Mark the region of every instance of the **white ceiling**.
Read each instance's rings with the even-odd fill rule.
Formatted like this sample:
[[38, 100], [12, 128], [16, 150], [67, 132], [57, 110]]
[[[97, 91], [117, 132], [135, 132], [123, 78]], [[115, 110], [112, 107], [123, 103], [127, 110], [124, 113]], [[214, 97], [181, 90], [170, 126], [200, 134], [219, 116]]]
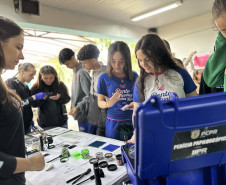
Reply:
[[156, 28], [194, 17], [207, 13], [211, 12], [211, 8], [214, 0], [184, 0], [183, 5], [179, 7], [174, 9], [152, 17], [136, 22], [131, 21], [130, 18], [143, 12], [150, 10], [155, 9], [173, 2], [178, 0], [39, 0], [42, 6], [52, 7], [66, 11], [80, 13], [92, 16], [116, 21], [121, 23], [132, 24], [138, 26], [149, 28]]
[[86, 38], [79, 36], [63, 34], [50, 32], [40, 31], [28, 29], [24, 29], [25, 37], [24, 47], [23, 51], [25, 59], [23, 62], [28, 62], [37, 63], [44, 62], [48, 61], [57, 57], [62, 48], [70, 48], [75, 51], [78, 51], [83, 45], [92, 43], [94, 42]]
[[[173, 2], [178, 0], [39, 0], [41, 7], [48, 7], [52, 8], [59, 9], [66, 12], [74, 12], [81, 15], [90, 16], [98, 20], [98, 18], [103, 19], [107, 21], [114, 21], [123, 24], [128, 24], [146, 28], [157, 28], [171, 24], [176, 22], [195, 17], [211, 12], [211, 8], [214, 0], [184, 0], [183, 5], [179, 7], [174, 9], [152, 17], [136, 22], [131, 21], [130, 18], [148, 10], [155, 9]], [[25, 60], [22, 62], [30, 62], [34, 63], [45, 62], [57, 57], [60, 50], [65, 47], [68, 47], [76, 51], [85, 44], [92, 43], [93, 42], [83, 37], [72, 35], [68, 35], [39, 31], [30, 30], [26, 30], [25, 35], [25, 41], [24, 50]]]
[[[46, 65], [46, 62], [53, 60], [53, 59], [58, 58], [59, 52], [64, 48], [69, 48], [77, 52], [83, 45], [88, 44], [94, 44], [94, 42], [86, 38], [79, 36], [57, 33], [42, 31], [27, 29], [25, 27], [24, 32], [24, 36], [25, 34], [24, 41], [24, 46], [23, 50], [24, 60], [21, 60], [20, 63], [24, 63], [27, 62], [32, 63], [35, 65], [39, 63], [43, 63], [43, 65]], [[17, 74], [18, 70], [17, 67], [13, 70], [7, 70], [2, 76], [4, 80], [8, 79]]]
[[[210, 12], [214, 0], [184, 0], [183, 5], [170, 11], [145, 19], [141, 21], [134, 22], [130, 20], [130, 18], [141, 13], [151, 9], [155, 9], [170, 3], [177, 1], [178, 0], [39, 0], [41, 7], [47, 7], [59, 9], [65, 12], [74, 12], [87, 15], [94, 17], [103, 19], [107, 20], [113, 20], [120, 23], [127, 24], [133, 24], [137, 26], [149, 28], [165, 26], [165, 25], [174, 23], [175, 22], [194, 17]], [[86, 44], [93, 43], [92, 41], [86, 38], [78, 36], [72, 35], [67, 35], [58, 33], [54, 33], [43, 31], [25, 29], [25, 45], [23, 50], [25, 58], [24, 62], [30, 62], [35, 63], [44, 62], [48, 61], [57, 57], [60, 50], [66, 47], [73, 49], [74, 51], [78, 51], [82, 46]]]

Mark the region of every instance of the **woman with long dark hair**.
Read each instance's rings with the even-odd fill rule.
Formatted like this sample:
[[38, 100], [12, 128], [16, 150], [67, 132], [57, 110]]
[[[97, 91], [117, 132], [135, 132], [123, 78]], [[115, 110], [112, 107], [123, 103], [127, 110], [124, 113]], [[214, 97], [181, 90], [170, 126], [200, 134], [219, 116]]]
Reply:
[[44, 167], [44, 157], [40, 153], [30, 158], [25, 159], [25, 151], [24, 134], [23, 121], [21, 107], [21, 98], [15, 93], [9, 89], [3, 81], [1, 75], [4, 70], [13, 70], [19, 62], [19, 60], [23, 60], [24, 58], [22, 51], [24, 43], [24, 39], [23, 30], [16, 24], [10, 20], [6, 18], [0, 16], [0, 185], [25, 185], [25, 177], [23, 172], [27, 171], [42, 170]]
[[[135, 110], [136, 106], [141, 103], [148, 99], [150, 96], [155, 95], [159, 96], [161, 100], [169, 100], [172, 93], [176, 93], [179, 98], [197, 95], [196, 90], [196, 86], [193, 81], [191, 77], [187, 71], [179, 66], [167, 48], [163, 41], [158, 35], [154, 34], [147, 34], [140, 39], [137, 43], [135, 49], [136, 58], [137, 58], [140, 69], [140, 75], [138, 80], [134, 88], [133, 101]], [[134, 135], [130, 141], [130, 142], [134, 142]]]
[[68, 90], [66, 86], [63, 82], [59, 80], [58, 75], [56, 71], [52, 66], [46, 65], [41, 68], [39, 72], [37, 81], [33, 86], [31, 89], [32, 94], [36, 94], [40, 92], [44, 92], [49, 96], [44, 100], [39, 100], [35, 101], [34, 107], [38, 107], [38, 122], [39, 126], [43, 128], [46, 127], [53, 127], [60, 126], [68, 128], [67, 127], [67, 114], [65, 104], [69, 102], [70, 101], [70, 97], [68, 93]]

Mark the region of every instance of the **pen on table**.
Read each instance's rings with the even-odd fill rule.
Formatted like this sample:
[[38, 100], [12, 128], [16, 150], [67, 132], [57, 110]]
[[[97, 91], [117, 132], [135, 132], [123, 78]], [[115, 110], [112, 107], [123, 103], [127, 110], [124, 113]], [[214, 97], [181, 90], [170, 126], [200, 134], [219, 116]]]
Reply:
[[47, 161], [47, 163], [51, 162], [58, 158], [61, 158], [62, 156], [63, 155], [59, 155], [59, 156], [49, 161]]

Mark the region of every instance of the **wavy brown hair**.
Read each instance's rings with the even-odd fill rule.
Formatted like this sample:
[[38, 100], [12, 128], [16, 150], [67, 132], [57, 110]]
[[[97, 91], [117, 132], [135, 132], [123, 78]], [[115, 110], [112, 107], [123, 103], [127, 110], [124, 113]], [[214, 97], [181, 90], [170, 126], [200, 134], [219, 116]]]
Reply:
[[38, 76], [37, 82], [35, 83], [31, 89], [33, 89], [35, 87], [37, 88], [38, 92], [43, 92], [44, 90], [45, 84], [42, 79], [42, 75], [45, 75], [52, 74], [56, 77], [55, 78], [52, 84], [51, 83], [52, 88], [54, 91], [54, 93], [58, 93], [60, 84], [60, 81], [58, 75], [56, 71], [52, 66], [48, 65], [44, 66], [40, 69]]
[[[163, 41], [158, 35], [154, 34], [148, 34], [144, 36], [137, 42], [135, 49], [135, 54], [138, 50], [142, 50], [142, 51], [146, 57], [150, 59], [154, 66], [154, 72], [157, 78], [158, 71], [159, 69], [163, 70], [180, 68], [179, 67], [177, 63], [174, 59], [171, 53], [167, 48]], [[144, 81], [146, 77], [148, 74], [140, 65], [139, 61], [138, 60], [138, 64], [140, 68], [140, 75], [138, 79], [138, 87], [140, 95], [140, 100], [142, 103], [145, 99], [144, 94]]]
[[2, 73], [5, 68], [6, 63], [4, 54], [2, 46], [2, 43], [6, 43], [10, 40], [9, 39], [20, 35], [23, 31], [17, 24], [10, 20], [1, 16], [0, 17], [0, 105], [2, 105], [4, 110], [5, 111], [12, 110], [12, 108], [18, 110], [20, 110], [21, 106], [21, 98], [15, 93], [9, 89], [7, 87], [3, 81], [1, 77]]

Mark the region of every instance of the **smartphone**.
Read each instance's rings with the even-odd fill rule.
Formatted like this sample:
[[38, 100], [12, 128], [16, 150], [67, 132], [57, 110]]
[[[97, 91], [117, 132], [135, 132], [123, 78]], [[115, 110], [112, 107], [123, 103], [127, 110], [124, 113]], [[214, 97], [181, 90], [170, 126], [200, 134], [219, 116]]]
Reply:
[[58, 94], [54, 92], [48, 92], [46, 93], [48, 97], [55, 96]]
[[127, 104], [120, 109], [123, 111], [129, 110], [129, 104]]

